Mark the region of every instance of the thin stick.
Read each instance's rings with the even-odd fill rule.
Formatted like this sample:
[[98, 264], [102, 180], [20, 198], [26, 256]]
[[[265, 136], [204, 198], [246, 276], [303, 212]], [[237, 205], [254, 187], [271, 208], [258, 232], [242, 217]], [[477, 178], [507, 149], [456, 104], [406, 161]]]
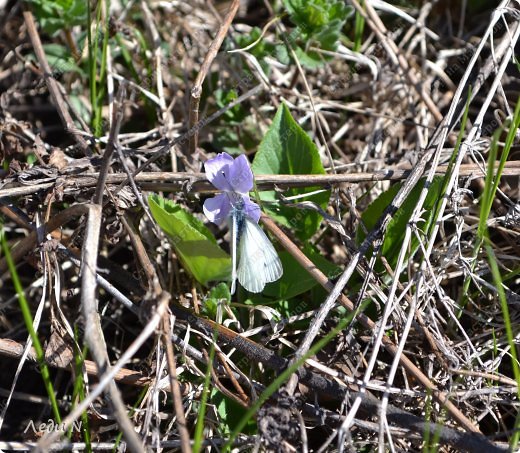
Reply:
[[[125, 368], [121, 368], [114, 377], [114, 380], [123, 384], [131, 385], [141, 387], [147, 386], [151, 384], [152, 380], [149, 376], [137, 371]], [[19, 358], [22, 356], [24, 345], [13, 340], [5, 338], [0, 338], [0, 355], [3, 356], [13, 358]], [[84, 363], [87, 374], [94, 376], [99, 376], [96, 365], [93, 361], [85, 360]], [[53, 367], [67, 370], [70, 367], [63, 367], [59, 361], [57, 362], [47, 362], [47, 364]], [[32, 362], [36, 362], [36, 353], [32, 347], [27, 357]], [[186, 391], [184, 387], [181, 391], [182, 392]], [[164, 389], [168, 392], [168, 387]]]
[[105, 183], [110, 165], [112, 156], [116, 146], [116, 142], [123, 117], [123, 100], [126, 92], [124, 84], [120, 84], [117, 96], [117, 99], [114, 103], [114, 112], [107, 145], [104, 152], [94, 197], [94, 203], [102, 205], [103, 201], [103, 194], [105, 187]]
[[[324, 175], [262, 175], [254, 176], [259, 190], [273, 190], [273, 185], [284, 188], [308, 187], [313, 186], [328, 187], [336, 184], [384, 181], [399, 181], [408, 177], [412, 171], [408, 169], [391, 169], [369, 172], [328, 174]], [[215, 187], [207, 181], [206, 173], [170, 172], [147, 172], [138, 174], [134, 177], [135, 183], [140, 183], [143, 190], [172, 192], [184, 188], [187, 192], [206, 193], [215, 193]], [[21, 185], [0, 190], [0, 198], [13, 197], [36, 193], [53, 187], [56, 182], [45, 182], [39, 184], [36, 179], [31, 185]], [[85, 173], [83, 174], [67, 176], [66, 181], [61, 181], [66, 187], [80, 188], [96, 186], [99, 179], [99, 173]], [[484, 178], [485, 174], [477, 164], [462, 164], [457, 177]], [[520, 161], [508, 161], [504, 167], [503, 176], [517, 176], [520, 171]], [[129, 177], [121, 172], [106, 175], [106, 184], [122, 184], [129, 181]], [[443, 165], [436, 168], [435, 175], [445, 175], [448, 167]]]
[[[215, 38], [211, 44], [202, 64], [194, 84], [191, 90], [189, 124], [191, 130], [199, 121], [199, 110], [200, 98], [202, 91], [202, 85], [221, 45], [236, 14], [241, 0], [233, 0], [230, 6], [229, 10], [220, 27]], [[189, 145], [189, 153], [193, 156], [197, 148], [198, 140], [198, 129], [190, 138]]]

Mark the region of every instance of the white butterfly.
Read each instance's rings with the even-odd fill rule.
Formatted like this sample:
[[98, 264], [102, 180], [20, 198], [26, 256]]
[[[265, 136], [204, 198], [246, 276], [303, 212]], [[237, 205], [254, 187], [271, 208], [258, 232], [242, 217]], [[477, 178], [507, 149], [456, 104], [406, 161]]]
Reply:
[[[239, 206], [235, 206], [232, 213], [232, 223], [231, 227], [232, 235], [232, 281], [231, 294], [234, 294], [237, 278], [241, 285], [247, 290], [253, 293], [258, 293], [262, 291], [267, 283], [276, 281], [282, 276], [283, 270], [281, 262], [276, 251], [265, 233], [258, 224], [245, 215], [243, 209]], [[239, 262], [237, 267], [237, 248]]]

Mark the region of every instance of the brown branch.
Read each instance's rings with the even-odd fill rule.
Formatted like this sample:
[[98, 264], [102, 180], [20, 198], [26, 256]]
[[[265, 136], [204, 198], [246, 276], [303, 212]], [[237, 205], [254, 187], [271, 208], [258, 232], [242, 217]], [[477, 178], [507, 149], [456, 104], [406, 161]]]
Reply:
[[[192, 129], [199, 121], [199, 110], [200, 98], [202, 91], [202, 85], [221, 45], [236, 14], [241, 0], [233, 0], [230, 6], [229, 10], [214, 39], [205, 57], [191, 91], [189, 119], [189, 128]], [[193, 156], [197, 148], [198, 140], [198, 130], [195, 130], [195, 133], [190, 137], [189, 146], [190, 155]]]

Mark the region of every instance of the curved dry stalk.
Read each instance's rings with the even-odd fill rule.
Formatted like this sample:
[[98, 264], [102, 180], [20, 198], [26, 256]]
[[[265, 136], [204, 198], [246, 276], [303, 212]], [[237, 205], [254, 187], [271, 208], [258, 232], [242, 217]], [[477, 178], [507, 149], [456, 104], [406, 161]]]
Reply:
[[[121, 102], [125, 89], [121, 86], [118, 95], [119, 102], [116, 103], [110, 133], [109, 142], [104, 154], [98, 182], [94, 196], [94, 204], [88, 206], [88, 211], [85, 235], [81, 257], [82, 266], [81, 271], [81, 307], [85, 325], [84, 337], [95, 361], [100, 375], [107, 374], [111, 369], [105, 340], [98, 311], [97, 296], [97, 282], [96, 278], [97, 264], [97, 258], [99, 250], [99, 240], [102, 222], [103, 195], [105, 187], [106, 176], [110, 167], [111, 159], [116, 143], [118, 133], [122, 119]], [[107, 396], [109, 395], [114, 414], [130, 450], [136, 453], [143, 451], [144, 446], [127, 414], [126, 408], [120, 392], [115, 382], [111, 380], [108, 385]]]
[[[97, 258], [99, 247], [99, 238], [102, 220], [102, 205], [88, 205], [89, 210], [86, 228], [84, 245], [82, 250], [81, 289], [81, 304], [85, 325], [84, 337], [98, 368], [98, 372], [100, 376], [108, 375], [111, 370], [107, 349], [98, 312], [96, 290], [97, 284], [96, 280]], [[132, 452], [139, 453], [144, 450], [144, 446], [136, 433], [133, 425], [128, 417], [124, 402], [114, 381], [110, 380], [105, 391], [109, 394], [115, 417]]]

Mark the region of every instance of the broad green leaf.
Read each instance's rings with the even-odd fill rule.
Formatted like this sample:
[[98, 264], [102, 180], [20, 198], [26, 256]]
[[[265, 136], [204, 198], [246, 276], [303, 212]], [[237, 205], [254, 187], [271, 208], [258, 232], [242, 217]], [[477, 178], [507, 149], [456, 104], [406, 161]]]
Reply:
[[[316, 146], [302, 128], [295, 121], [286, 105], [282, 104], [278, 110], [268, 131], [260, 144], [252, 165], [253, 173], [258, 174], [288, 174], [292, 175], [303, 174], [324, 174], [325, 171], [321, 163], [318, 151]], [[302, 239], [307, 239], [315, 233], [321, 221], [321, 217], [317, 212], [313, 211], [293, 208], [280, 205], [276, 206], [264, 204], [264, 209], [281, 224], [294, 229], [295, 233]], [[325, 209], [330, 197], [330, 190], [316, 194], [297, 199], [294, 202], [313, 201]], [[317, 190], [319, 187], [308, 187], [291, 189], [284, 193], [287, 197], [306, 194]], [[274, 202], [277, 198], [274, 190], [260, 193], [261, 200], [265, 201]]]
[[153, 194], [149, 199], [150, 209], [154, 218], [162, 229], [168, 236], [174, 248], [176, 253], [183, 265], [194, 277], [200, 283], [206, 285], [211, 281], [229, 279], [230, 274], [231, 262], [229, 255], [218, 246], [214, 237], [204, 224], [177, 204]]
[[[381, 254], [387, 259], [391, 266], [394, 266], [397, 262], [398, 255], [405, 236], [406, 227], [410, 219], [424, 185], [425, 179], [421, 179], [421, 181], [413, 188], [408, 197], [403, 204], [397, 211], [388, 225], [381, 251]], [[374, 227], [386, 208], [391, 204], [402, 184], [399, 183], [394, 185], [384, 192], [371, 204], [370, 204], [361, 217], [366, 229], [370, 232]], [[418, 222], [417, 227], [425, 232], [429, 227], [433, 209], [440, 196], [442, 188], [442, 177], [435, 177], [432, 182], [423, 206], [424, 212], [422, 216], [423, 221]], [[366, 236], [361, 227], [359, 227], [356, 236], [357, 243], [360, 245]], [[419, 245], [416, 237], [412, 235], [410, 254], [413, 254]]]
[[[287, 252], [281, 252], [279, 255], [283, 266], [284, 272], [281, 279], [266, 286], [263, 292], [264, 295], [273, 297], [279, 299], [289, 299], [308, 291], [319, 283], [298, 263], [294, 257]], [[314, 264], [314, 265], [330, 278], [334, 278], [341, 273], [341, 268], [330, 262], [323, 257], [316, 248], [309, 244], [305, 244], [302, 251]]]

